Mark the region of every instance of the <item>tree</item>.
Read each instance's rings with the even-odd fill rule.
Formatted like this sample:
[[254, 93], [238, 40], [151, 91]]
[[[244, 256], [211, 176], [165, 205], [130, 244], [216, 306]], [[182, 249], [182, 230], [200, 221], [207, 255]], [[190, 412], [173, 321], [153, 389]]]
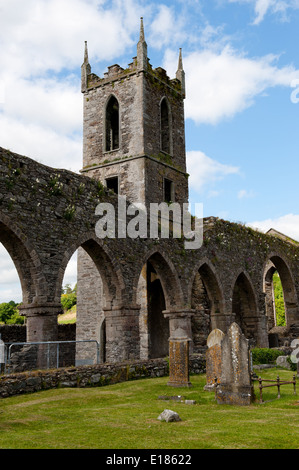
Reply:
[[2, 322], [6, 324], [23, 324], [24, 322], [24, 318], [19, 315], [19, 312], [17, 308], [18, 303], [17, 305], [14, 301], [11, 301], [7, 303], [1, 303], [0, 306], [0, 322]]
[[273, 274], [274, 299], [275, 301], [276, 325], [279, 326], [284, 326], [286, 325], [285, 316], [285, 308], [283, 292], [282, 284], [279, 275], [277, 271]]
[[70, 284], [68, 284], [62, 289], [61, 302], [64, 311], [67, 311], [71, 309], [77, 302], [77, 283], [73, 289], [71, 288]]

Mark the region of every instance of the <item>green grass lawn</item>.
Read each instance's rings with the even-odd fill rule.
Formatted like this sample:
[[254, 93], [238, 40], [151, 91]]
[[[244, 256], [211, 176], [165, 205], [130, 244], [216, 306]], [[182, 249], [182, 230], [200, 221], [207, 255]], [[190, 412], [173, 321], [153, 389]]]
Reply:
[[[281, 399], [277, 399], [277, 388], [268, 389], [263, 395], [266, 403], [261, 405], [257, 402], [247, 407], [241, 407], [215, 404], [214, 393], [204, 391], [205, 376], [191, 376], [192, 389], [175, 389], [167, 386], [168, 377], [135, 381], [97, 388], [51, 390], [4, 399], [0, 399], [0, 449], [243, 449], [299, 449], [299, 386], [297, 395], [293, 395], [293, 385], [281, 386]], [[161, 422], [156, 418], [166, 408], [178, 412], [183, 421], [174, 423]], [[158, 399], [159, 395], [177, 395], [182, 394], [185, 398], [196, 400], [196, 405], [191, 405]], [[280, 379], [291, 380], [293, 373], [289, 371], [279, 370]], [[276, 378], [277, 370], [267, 370], [262, 373], [263, 378]]]

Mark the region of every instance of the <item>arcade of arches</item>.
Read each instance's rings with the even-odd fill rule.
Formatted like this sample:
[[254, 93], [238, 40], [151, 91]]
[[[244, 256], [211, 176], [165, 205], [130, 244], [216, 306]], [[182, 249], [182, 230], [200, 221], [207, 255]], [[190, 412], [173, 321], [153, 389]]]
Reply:
[[[101, 339], [102, 348], [101, 359], [112, 362], [136, 358], [153, 358], [167, 355], [168, 340], [180, 326], [191, 339], [191, 353], [204, 350], [209, 332], [216, 327], [225, 332], [233, 321], [237, 322], [251, 343], [263, 347], [269, 346], [269, 333], [277, 329], [273, 305], [272, 273], [278, 271], [282, 284], [285, 304], [286, 330], [291, 332], [299, 326], [299, 291], [298, 244], [274, 236], [261, 233], [240, 225], [213, 218], [204, 219], [204, 243], [199, 250], [185, 250], [182, 239], [97, 239], [95, 232], [96, 221], [95, 208], [100, 201], [113, 203], [117, 211], [118, 198], [90, 178], [63, 170], [52, 169], [25, 157], [0, 149], [0, 225], [0, 240], [12, 258], [19, 275], [23, 296], [20, 313], [26, 316], [27, 341], [48, 341], [57, 339], [57, 315], [61, 313], [60, 294], [66, 267], [76, 249], [81, 260], [78, 280], [86, 286], [78, 297], [77, 339]], [[90, 362], [90, 352], [78, 348], [77, 355], [78, 364]], [[98, 274], [97, 278], [89, 275], [95, 268]], [[73, 217], [69, 216], [70, 203], [73, 208]]]

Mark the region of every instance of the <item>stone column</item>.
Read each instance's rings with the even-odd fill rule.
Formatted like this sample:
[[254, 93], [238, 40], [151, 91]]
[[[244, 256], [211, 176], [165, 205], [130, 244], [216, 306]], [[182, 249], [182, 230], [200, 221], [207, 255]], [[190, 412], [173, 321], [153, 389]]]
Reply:
[[175, 311], [163, 311], [164, 317], [169, 319], [169, 328], [170, 332], [169, 345], [169, 380], [168, 385], [174, 387], [191, 387], [192, 385], [189, 380], [189, 349], [192, 335], [191, 326], [191, 318], [195, 312], [194, 310], [179, 310]]
[[211, 327], [212, 331], [216, 329], [218, 329], [224, 332], [226, 332], [233, 321], [234, 317], [234, 316], [226, 314], [215, 313], [211, 313]]
[[[58, 315], [62, 313], [62, 308], [60, 304], [51, 303], [45, 304], [37, 304], [22, 305], [18, 308], [21, 315], [26, 317], [26, 335], [28, 343], [39, 343], [53, 341], [58, 341], [58, 324], [57, 319]], [[37, 348], [37, 359], [36, 366], [41, 369], [51, 367], [56, 367], [57, 362], [56, 347], [48, 345], [39, 345]]]
[[115, 363], [132, 359], [139, 359], [140, 355], [139, 315], [141, 307], [134, 305], [129, 306], [119, 306], [111, 308], [104, 308], [104, 313], [106, 321], [106, 361]]
[[174, 337], [174, 332], [179, 329], [181, 329], [185, 332], [185, 336], [187, 336], [191, 342], [192, 340], [192, 334], [191, 317], [195, 314], [196, 310], [178, 310], [166, 310], [162, 312], [165, 318], [169, 318], [169, 328], [170, 338]]
[[264, 348], [269, 348], [268, 324], [268, 319], [266, 315], [262, 314], [259, 318], [256, 319], [257, 339], [257, 347]]

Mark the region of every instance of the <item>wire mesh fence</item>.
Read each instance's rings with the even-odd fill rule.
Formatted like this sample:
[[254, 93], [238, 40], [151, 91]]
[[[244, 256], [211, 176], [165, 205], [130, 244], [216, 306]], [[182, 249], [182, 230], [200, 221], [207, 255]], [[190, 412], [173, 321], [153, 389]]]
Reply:
[[79, 345], [82, 351], [82, 347], [86, 346], [85, 355], [87, 350], [87, 358], [84, 363], [97, 364], [100, 362], [100, 345], [98, 341], [94, 340], [53, 341], [43, 342], [26, 342], [4, 343], [0, 341], [0, 361], [1, 373], [8, 374], [14, 372], [20, 372], [28, 370], [41, 369], [50, 369], [62, 367], [66, 367], [76, 365], [76, 349]]

